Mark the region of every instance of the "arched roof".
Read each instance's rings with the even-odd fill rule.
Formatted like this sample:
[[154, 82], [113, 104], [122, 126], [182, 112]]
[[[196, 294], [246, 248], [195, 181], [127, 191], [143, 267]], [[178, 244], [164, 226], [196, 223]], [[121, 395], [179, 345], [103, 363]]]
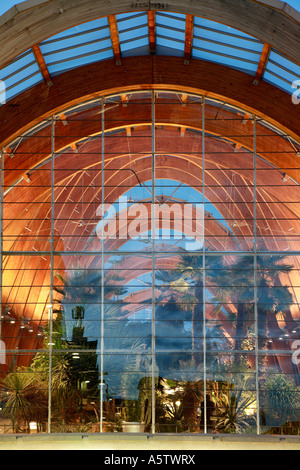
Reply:
[[182, 57], [186, 60], [197, 59], [218, 63], [246, 72], [258, 81], [262, 79], [291, 94], [293, 81], [300, 77], [300, 55], [299, 50], [300, 32], [299, 25], [300, 13], [279, 1], [258, 2], [254, 0], [232, 0], [226, 3], [215, 0], [208, 2], [201, 0], [188, 5], [175, 0], [171, 3], [153, 4], [150, 11], [143, 3], [120, 1], [117, 6], [88, 0], [77, 2], [52, 0], [44, 1], [29, 0], [16, 6], [0, 18], [0, 79], [6, 83], [6, 95], [8, 100], [45, 79], [49, 84], [56, 75], [79, 66], [115, 57], [118, 63], [123, 57], [151, 54]]

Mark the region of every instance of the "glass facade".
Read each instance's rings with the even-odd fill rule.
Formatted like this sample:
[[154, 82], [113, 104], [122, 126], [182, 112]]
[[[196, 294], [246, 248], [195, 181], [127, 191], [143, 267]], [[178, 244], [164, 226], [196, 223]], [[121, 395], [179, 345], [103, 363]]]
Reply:
[[141, 91], [110, 96], [80, 105], [48, 120], [21, 136], [2, 152], [1, 165], [1, 296], [0, 432], [52, 432], [98, 432], [299, 434], [300, 411], [299, 376], [300, 348], [299, 279], [300, 267], [299, 234], [299, 194], [295, 149], [298, 144], [266, 122], [228, 104], [200, 96], [164, 91]]

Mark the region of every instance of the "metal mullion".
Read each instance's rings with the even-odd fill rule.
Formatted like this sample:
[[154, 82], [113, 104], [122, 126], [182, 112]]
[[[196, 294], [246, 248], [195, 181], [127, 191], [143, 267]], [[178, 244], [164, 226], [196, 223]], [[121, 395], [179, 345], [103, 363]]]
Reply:
[[[129, 32], [136, 31], [143, 28], [148, 27], [148, 21], [145, 21], [147, 22], [138, 25], [134, 27], [127, 28], [120, 31], [119, 30], [119, 35], [121, 35]], [[139, 35], [138, 37], [137, 35], [135, 39], [139, 39]]]
[[[205, 243], [205, 218], [203, 214], [203, 229], [202, 236], [203, 240], [202, 253], [202, 269], [203, 275], [202, 279], [203, 287], [203, 345], [203, 372], [204, 374], [203, 379], [204, 391], [203, 389], [204, 399], [204, 434], [207, 434], [207, 401], [206, 394], [207, 388], [206, 381], [207, 377], [206, 368], [206, 354], [207, 350], [206, 339], [206, 291], [205, 287], [206, 282], [205, 267], [206, 258]], [[204, 215], [205, 203], [205, 97], [202, 97], [202, 191], [203, 211]]]
[[[6, 87], [6, 92], [12, 90], [17, 86], [35, 76], [41, 74], [40, 70], [38, 70], [27, 76], [22, 78], [18, 81], [9, 86]], [[25, 90], [26, 89], [22, 90], [25, 91]], [[32, 63], [31, 65], [33, 65]], [[13, 96], [15, 96], [14, 94]]]
[[184, 16], [184, 18], [176, 16], [177, 15], [172, 15], [172, 14], [160, 11], [158, 12], [157, 13], [157, 17], [164, 18], [168, 18], [174, 20], [183, 22], [185, 25], [186, 19], [186, 15], [182, 15]]
[[[286, 72], [292, 75], [293, 75], [297, 76], [297, 72], [292, 71], [290, 70], [285, 66], [276, 61], [275, 57], [274, 59], [269, 59], [270, 64], [272, 64]], [[281, 57], [286, 59], [286, 57], [282, 56]], [[273, 52], [275, 51], [273, 50], [272, 50]]]
[[256, 371], [255, 375], [256, 379], [256, 408], [257, 430], [257, 434], [260, 435], [260, 416], [259, 393], [259, 376], [258, 378], [259, 371], [258, 352], [259, 354], [258, 345], [258, 305], [257, 307], [258, 299], [257, 272], [257, 174], [256, 151], [256, 116], [254, 116], [253, 121], [253, 134], [254, 138], [253, 147], [254, 148], [253, 155], [253, 169], [254, 173], [253, 178], [253, 203], [254, 237], [254, 303], [254, 309], [255, 331], [255, 365]]
[[[1, 186], [0, 203], [0, 243], [1, 247], [0, 262], [0, 274], [1, 278], [0, 285], [0, 293], [1, 299], [0, 316], [1, 318], [2, 316], [3, 302], [3, 266], [3, 215], [4, 193], [4, 157], [5, 153], [4, 150], [1, 150], [1, 167], [0, 182]], [[1, 341], [2, 339], [2, 321], [0, 317], [0, 340]], [[2, 347], [2, 341], [1, 343], [1, 347]], [[1, 349], [0, 350], [0, 355], [1, 353]]]
[[90, 51], [86, 53], [74, 56], [75, 57], [67, 57], [63, 59], [58, 60], [51, 62], [49, 62], [48, 67], [69, 62], [73, 60], [82, 59], [87, 57], [91, 57], [97, 54], [108, 51], [111, 51], [112, 49], [111, 47], [107, 47], [103, 49], [99, 49], [95, 51]]
[[48, 396], [48, 433], [51, 433], [51, 425], [52, 403], [52, 377], [53, 355], [53, 295], [54, 273], [54, 193], [55, 181], [54, 174], [55, 166], [54, 168], [55, 155], [55, 118], [53, 115], [52, 119], [51, 132], [51, 250], [50, 255], [51, 259], [50, 264], [50, 296], [49, 317], [50, 326], [49, 333], [49, 373]]
[[[21, 256], [25, 255], [32, 256], [39, 256], [43, 255], [47, 256], [51, 255], [51, 251], [45, 252], [40, 252], [32, 251], [34, 252], [24, 251], [25, 252], [19, 251], [12, 252], [8, 251], [3, 251], [3, 256]], [[222, 250], [224, 251], [218, 251], [218, 254], [226, 256], [241, 256], [251, 253], [250, 251], [245, 252], [239, 251], [234, 251], [230, 250], [228, 251]], [[54, 253], [58, 256], [67, 256], [82, 255], [82, 252], [78, 251], [67, 252], [61, 251], [57, 251]], [[121, 251], [104, 251], [104, 254], [110, 254], [127, 255], [131, 252], [119, 250]], [[279, 251], [259, 251], [259, 254], [266, 256], [278, 255]], [[289, 251], [285, 253], [287, 253], [291, 256], [299, 256], [299, 251]], [[99, 251], [89, 251], [88, 254], [90, 256], [94, 256], [99, 255]], [[206, 252], [205, 256], [208, 257], [212, 256], [216, 256], [216, 252]], [[178, 251], [168, 251], [168, 255], [174, 253], [178, 253]], [[166, 254], [166, 252], [157, 251], [156, 254]]]
[[58, 54], [77, 49], [95, 44], [100, 43], [109, 39], [111, 39], [110, 38], [109, 34], [108, 36], [91, 40], [83, 43], [80, 43], [76, 44], [52, 51], [46, 52], [43, 54], [45, 58], [55, 54]]
[[262, 53], [261, 52], [245, 47], [234, 45], [229, 43], [225, 43], [221, 41], [219, 41], [215, 39], [210, 39], [205, 37], [199, 36], [195, 34], [194, 37], [196, 39], [207, 42], [212, 44], [219, 45], [226, 47], [231, 47], [229, 48], [235, 49], [241, 51], [248, 52], [254, 54], [260, 55]]
[[146, 39], [150, 37], [146, 34], [145, 35], [139, 36], [137, 37], [124, 40], [121, 40], [120, 38], [120, 45], [122, 45], [122, 46], [126, 44], [128, 44], [132, 42], [138, 41], [142, 39]]
[[[100, 353], [100, 433], [103, 433], [103, 406], [104, 408], [103, 399], [104, 373], [104, 316], [105, 312], [104, 293], [105, 295], [104, 286], [104, 225], [102, 222], [101, 233], [101, 307], [101, 330]], [[103, 98], [102, 101], [101, 128], [101, 176], [102, 180], [101, 203], [101, 220], [104, 221], [105, 186], [104, 170], [105, 166], [105, 156], [104, 152], [105, 138], [105, 98]]]
[[165, 36], [160, 34], [157, 34], [157, 39], [162, 39], [174, 42], [181, 44], [183, 44], [184, 46], [185, 42], [183, 40], [169, 36]]
[[223, 35], [229, 37], [254, 43], [263, 45], [262, 41], [259, 40], [254, 37], [245, 37], [234, 33], [230, 33], [224, 30], [224, 31], [209, 27], [200, 25], [196, 23], [195, 24], [195, 29], [199, 29], [205, 31], [207, 31]]
[[152, 200], [151, 223], [152, 253], [152, 321], [152, 331], [151, 329], [152, 337], [151, 347], [152, 351], [152, 368], [151, 372], [152, 384], [151, 388], [152, 394], [152, 434], [155, 434], [155, 428], [156, 424], [155, 419], [155, 365], [156, 361], [155, 346], [155, 92], [153, 89], [152, 94]]
[[[17, 74], [24, 71], [25, 70], [33, 65], [37, 64], [36, 63], [36, 61], [34, 59], [33, 61], [25, 65], [24, 65], [16, 71], [11, 73], [3, 78], [2, 80], [5, 81], [13, 77]], [[28, 55], [32, 52], [30, 51], [25, 55]], [[10, 63], [9, 65], [11, 65]]]
[[229, 54], [222, 53], [217, 51], [214, 51], [209, 49], [203, 48], [193, 45], [193, 49], [194, 49], [201, 52], [205, 52], [218, 56], [222, 57], [236, 60], [242, 62], [253, 64], [257, 64], [257, 62], [253, 60], [245, 58], [240, 58], [240, 57]]
[[185, 24], [183, 28], [184, 29], [182, 29], [175, 27], [174, 27], [159, 23], [156, 23], [156, 26], [159, 27], [160, 27], [167, 30], [172, 31], [177, 33], [177, 32], [182, 34], [183, 33], [184, 35], [185, 31]]
[[[273, 71], [269, 69], [266, 69], [266, 72], [275, 77], [279, 79], [288, 84], [291, 89], [291, 82], [285, 78], [281, 75], [280, 75]], [[280, 68], [279, 64], [278, 67]]]

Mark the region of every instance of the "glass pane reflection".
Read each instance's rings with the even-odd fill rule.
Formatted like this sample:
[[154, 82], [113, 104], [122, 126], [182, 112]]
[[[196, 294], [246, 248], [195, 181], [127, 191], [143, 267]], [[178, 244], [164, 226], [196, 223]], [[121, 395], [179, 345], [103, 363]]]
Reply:
[[[113, 95], [67, 112], [54, 120], [53, 129], [48, 121], [19, 140], [13, 159], [6, 157], [4, 167], [1, 340], [0, 361], [0, 433], [46, 433], [103, 432], [273, 434], [299, 434], [300, 286], [297, 204], [298, 185], [279, 164], [278, 156], [291, 154], [291, 142], [264, 123], [248, 118], [242, 122], [240, 111], [226, 104], [196, 96], [164, 92], [141, 91], [130, 95]], [[25, 400], [20, 404], [16, 400], [19, 389]], [[51, 138], [56, 151], [51, 155]]]

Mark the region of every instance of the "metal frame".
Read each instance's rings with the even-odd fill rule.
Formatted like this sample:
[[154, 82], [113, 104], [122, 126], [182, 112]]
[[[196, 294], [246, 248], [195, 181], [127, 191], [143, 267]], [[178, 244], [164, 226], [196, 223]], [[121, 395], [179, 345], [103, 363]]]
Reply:
[[[57, 116], [53, 116], [51, 122], [51, 251], [34, 252], [30, 251], [18, 252], [9, 252], [3, 251], [3, 215], [4, 193], [4, 173], [5, 169], [4, 160], [5, 151], [1, 150], [1, 190], [0, 221], [1, 249], [2, 255], [17, 256], [32, 256], [51, 255], [51, 285], [49, 313], [50, 325], [49, 352], [49, 368], [48, 433], [51, 433], [51, 398], [52, 366], [53, 350], [52, 346], [53, 296], [53, 285], [54, 255], [70, 256], [84, 254], [79, 251], [68, 252], [54, 251], [54, 215], [55, 195], [54, 191], [55, 185], [55, 125], [57, 121]], [[280, 253], [280, 251], [257, 252], [257, 183], [256, 179], [257, 169], [256, 163], [258, 158], [256, 146], [257, 132], [257, 122], [256, 117], [252, 115], [253, 127], [253, 204], [254, 212], [253, 216], [254, 228], [253, 240], [254, 246], [253, 252], [217, 251], [218, 254], [241, 256], [252, 253], [254, 261], [254, 289], [255, 299], [254, 303], [255, 315], [255, 365], [257, 414], [257, 434], [260, 435], [260, 409], [258, 347], [258, 316], [257, 303], [258, 299], [257, 290], [257, 256], [264, 254], [269, 256]], [[152, 260], [152, 300], [151, 305], [152, 315], [151, 319], [152, 337], [151, 355], [152, 361], [152, 434], [156, 434], [155, 411], [155, 366], [156, 362], [155, 339], [155, 271], [156, 255], [161, 252], [155, 250], [155, 234], [154, 211], [152, 209], [151, 222], [152, 246], [151, 256]], [[100, 356], [100, 432], [103, 433], [103, 373], [104, 337], [105, 333], [104, 328], [104, 256], [106, 252], [104, 244], [104, 228], [102, 224], [102, 233], [101, 252], [86, 252], [89, 256], [100, 255], [102, 262], [101, 274], [102, 278], [101, 293], [101, 336], [100, 349], [96, 351]], [[207, 434], [207, 416], [206, 385], [207, 378], [206, 359], [207, 352], [206, 347], [206, 280], [205, 265], [206, 257], [215, 256], [216, 252], [207, 252], [203, 243], [202, 254], [203, 266], [203, 353], [204, 367], [203, 371], [204, 381], [204, 434]], [[156, 90], [151, 90], [152, 150], [151, 156], [152, 164], [152, 208], [155, 204], [156, 156], [156, 133], [155, 128]], [[102, 101], [101, 127], [102, 204], [102, 217], [104, 216], [105, 184], [105, 97]], [[206, 136], [205, 125], [205, 110], [206, 98], [201, 96], [202, 114], [202, 201], [205, 202], [205, 157], [206, 153], [205, 140]], [[290, 255], [299, 256], [300, 252], [291, 250]], [[129, 254], [121, 250], [117, 254]], [[1, 258], [1, 274], [2, 272], [2, 256]], [[0, 324], [0, 339], [1, 337], [1, 322]], [[204, 238], [204, 226], [203, 228], [203, 240]], [[2, 281], [0, 289], [2, 293]]]

